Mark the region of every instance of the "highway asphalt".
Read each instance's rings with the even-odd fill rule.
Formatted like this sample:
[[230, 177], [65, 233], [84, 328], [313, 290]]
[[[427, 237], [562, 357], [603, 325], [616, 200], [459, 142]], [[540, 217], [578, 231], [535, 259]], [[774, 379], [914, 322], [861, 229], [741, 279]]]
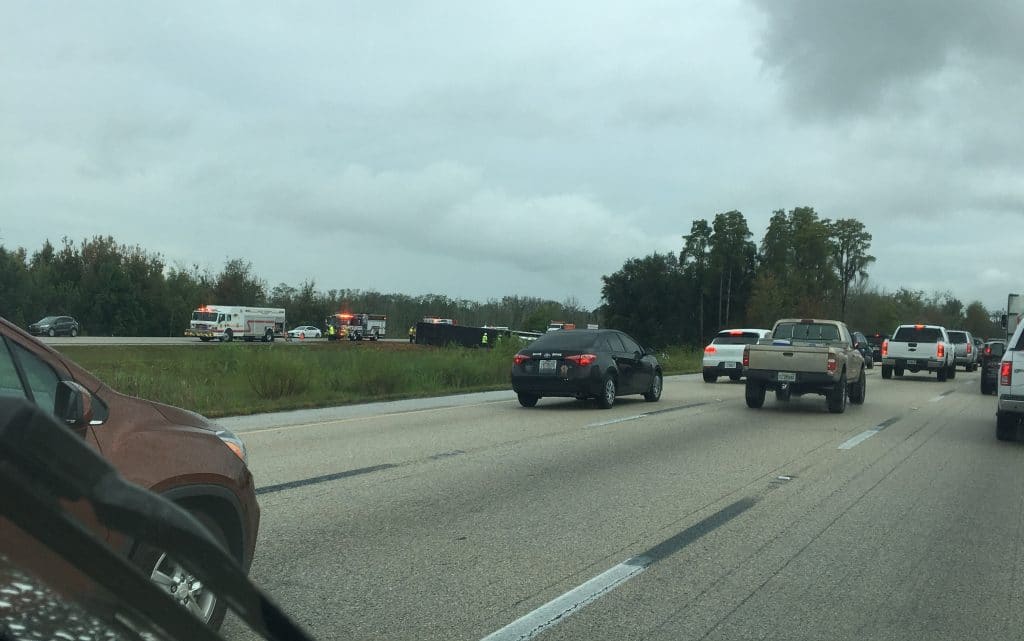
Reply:
[[[867, 402], [840, 415], [827, 414], [823, 397], [808, 396], [750, 411], [744, 404], [742, 383], [705, 384], [695, 376], [671, 377], [658, 404], [624, 397], [608, 412], [573, 400], [543, 399], [535, 409], [523, 409], [507, 392], [221, 420], [246, 441], [264, 515], [252, 577], [319, 639], [413, 640], [780, 639], [1024, 639], [1024, 490], [1020, 481], [1024, 445], [995, 440], [995, 397], [979, 395], [977, 374], [960, 373], [952, 382], [919, 375], [884, 382], [876, 369], [869, 373]], [[237, 620], [229, 619], [224, 631], [228, 640], [254, 639]]]

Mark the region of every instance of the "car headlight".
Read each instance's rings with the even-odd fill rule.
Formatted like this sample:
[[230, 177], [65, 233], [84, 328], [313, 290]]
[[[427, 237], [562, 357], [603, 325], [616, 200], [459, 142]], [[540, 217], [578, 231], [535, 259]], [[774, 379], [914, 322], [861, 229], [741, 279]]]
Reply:
[[220, 429], [215, 433], [229, 449], [245, 463], [247, 464], [247, 450], [244, 442], [229, 430]]

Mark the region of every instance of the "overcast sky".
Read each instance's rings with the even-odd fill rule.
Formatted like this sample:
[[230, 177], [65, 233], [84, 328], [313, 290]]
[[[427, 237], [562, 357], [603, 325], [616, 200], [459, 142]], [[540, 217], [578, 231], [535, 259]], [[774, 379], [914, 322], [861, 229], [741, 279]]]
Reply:
[[950, 291], [964, 301], [1002, 307], [1008, 291], [1024, 291], [1024, 6], [1019, 0], [918, 2], [722, 1], [447, 2], [33, 2], [4, 5], [0, 19], [0, 244], [36, 250], [45, 241], [105, 234], [162, 254], [168, 263], [220, 269], [228, 258], [245, 257], [270, 285], [315, 279], [318, 289], [351, 288], [478, 299], [516, 294], [600, 304], [601, 276], [619, 269], [627, 258], [678, 249], [693, 220], [738, 208], [759, 242], [773, 209], [812, 205], [824, 218], [860, 218], [873, 236], [871, 285]]

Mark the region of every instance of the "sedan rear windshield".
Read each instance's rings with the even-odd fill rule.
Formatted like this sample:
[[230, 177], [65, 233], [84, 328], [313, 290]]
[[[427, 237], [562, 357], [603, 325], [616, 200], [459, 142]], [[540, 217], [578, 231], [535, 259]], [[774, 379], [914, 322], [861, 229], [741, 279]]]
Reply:
[[580, 350], [592, 347], [597, 337], [596, 333], [574, 330], [560, 330], [558, 331], [543, 335], [531, 343], [527, 349], [531, 351], [544, 350]]
[[721, 345], [749, 345], [756, 344], [759, 339], [759, 334], [752, 332], [742, 332], [738, 334], [732, 334], [728, 332], [719, 333], [712, 341], [712, 344]]
[[952, 343], [967, 343], [967, 336], [965, 332], [954, 331], [950, 331], [948, 334], [949, 338]]
[[899, 342], [936, 343], [942, 340], [942, 334], [939, 328], [929, 327], [918, 328], [911, 326], [898, 328], [892, 341]]
[[772, 335], [772, 339], [787, 339], [801, 341], [808, 341], [831, 342], [841, 340], [838, 327], [831, 324], [805, 323], [785, 323], [777, 325]]

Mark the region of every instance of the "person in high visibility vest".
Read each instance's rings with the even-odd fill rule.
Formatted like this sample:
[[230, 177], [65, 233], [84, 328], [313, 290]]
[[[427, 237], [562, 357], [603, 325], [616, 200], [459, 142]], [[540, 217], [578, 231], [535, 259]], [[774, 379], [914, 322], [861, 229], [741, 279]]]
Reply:
[[408, 331], [409, 342], [412, 343], [415, 341], [415, 336], [416, 332], [414, 326], [410, 326], [409, 330]]
[[332, 324], [328, 324], [328, 334], [329, 340], [333, 340], [335, 333], [335, 326]]
[[481, 338], [481, 343], [482, 347], [487, 348], [489, 345], [489, 337], [488, 332], [484, 331]]

